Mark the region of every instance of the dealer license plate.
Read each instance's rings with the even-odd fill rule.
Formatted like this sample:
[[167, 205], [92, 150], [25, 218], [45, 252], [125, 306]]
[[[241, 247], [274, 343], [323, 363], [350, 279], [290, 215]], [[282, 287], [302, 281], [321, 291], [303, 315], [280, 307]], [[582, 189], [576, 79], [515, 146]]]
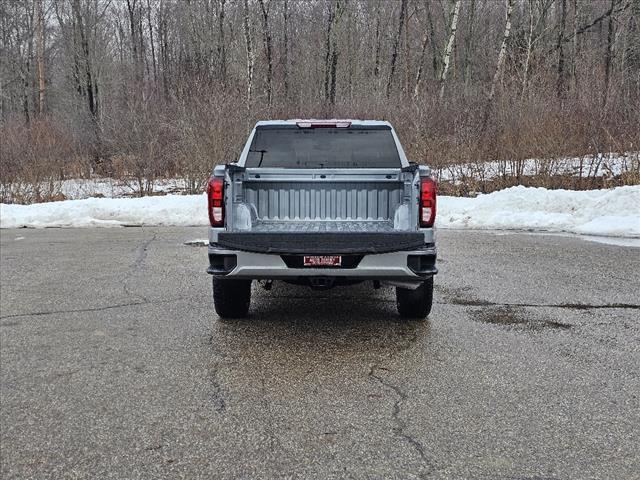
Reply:
[[334, 255], [332, 256], [304, 256], [303, 266], [307, 267], [333, 266], [341, 266], [342, 258], [343, 257]]

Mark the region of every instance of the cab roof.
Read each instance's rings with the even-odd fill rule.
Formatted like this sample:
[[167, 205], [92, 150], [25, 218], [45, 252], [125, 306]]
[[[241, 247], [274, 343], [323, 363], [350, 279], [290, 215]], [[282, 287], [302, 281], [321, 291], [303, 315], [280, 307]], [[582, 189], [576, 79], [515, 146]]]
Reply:
[[333, 123], [339, 124], [348, 122], [352, 125], [361, 126], [386, 126], [392, 129], [392, 125], [388, 121], [374, 120], [346, 119], [337, 119], [298, 119], [276, 120], [261, 120], [256, 123], [255, 127], [266, 126], [291, 125], [310, 123], [330, 124]]

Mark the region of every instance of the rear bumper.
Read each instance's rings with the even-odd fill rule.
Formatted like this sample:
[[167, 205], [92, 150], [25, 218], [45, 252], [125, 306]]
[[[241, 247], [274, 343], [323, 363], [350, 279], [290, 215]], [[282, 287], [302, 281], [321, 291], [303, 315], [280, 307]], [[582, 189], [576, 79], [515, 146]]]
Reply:
[[[327, 277], [357, 280], [377, 280], [418, 281], [437, 273], [436, 262], [436, 249], [434, 244], [423, 244], [417, 249], [371, 254], [361, 254], [355, 255], [334, 250], [331, 254], [344, 254], [344, 268], [324, 268], [294, 267], [302, 264], [295, 258], [302, 255], [296, 252], [281, 253], [260, 253], [231, 249], [219, 244], [211, 244], [208, 251], [210, 264], [207, 272], [217, 277], [241, 279], [301, 279], [311, 277]], [[315, 249], [306, 254], [315, 254], [324, 253]]]

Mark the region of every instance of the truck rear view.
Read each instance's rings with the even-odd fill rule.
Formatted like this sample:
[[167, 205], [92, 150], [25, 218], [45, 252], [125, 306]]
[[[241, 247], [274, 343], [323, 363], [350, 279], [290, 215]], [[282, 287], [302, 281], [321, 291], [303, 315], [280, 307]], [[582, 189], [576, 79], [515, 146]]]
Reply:
[[320, 290], [368, 281], [375, 289], [385, 284], [396, 287], [397, 308], [402, 317], [425, 318], [431, 310], [433, 291], [433, 277], [437, 272], [434, 224], [436, 212], [436, 187], [428, 167], [410, 164], [391, 125], [380, 121], [300, 121], [291, 120], [257, 122], [237, 162], [215, 167], [207, 191], [210, 224], [208, 273], [213, 276], [213, 295], [216, 312], [223, 318], [239, 318], [248, 315], [253, 279], [270, 289], [274, 281], [283, 281]]

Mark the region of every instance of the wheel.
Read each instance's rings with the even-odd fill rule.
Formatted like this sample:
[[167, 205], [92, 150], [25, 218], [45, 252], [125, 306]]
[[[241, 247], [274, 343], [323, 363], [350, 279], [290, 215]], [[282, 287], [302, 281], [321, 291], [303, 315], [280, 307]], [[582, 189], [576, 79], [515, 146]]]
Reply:
[[423, 282], [419, 287], [414, 290], [396, 287], [397, 308], [401, 317], [408, 318], [424, 318], [428, 316], [431, 310], [433, 297], [433, 276]]
[[214, 306], [217, 313], [221, 318], [242, 318], [247, 316], [250, 304], [251, 292], [251, 280], [239, 280], [221, 279], [213, 278], [213, 294]]

